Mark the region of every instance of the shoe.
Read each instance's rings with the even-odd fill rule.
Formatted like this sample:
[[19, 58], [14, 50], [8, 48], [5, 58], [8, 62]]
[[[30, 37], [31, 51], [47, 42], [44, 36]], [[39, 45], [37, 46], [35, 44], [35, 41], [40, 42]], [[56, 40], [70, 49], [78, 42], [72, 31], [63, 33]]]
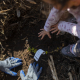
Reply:
[[71, 49], [73, 45], [69, 45], [65, 47], [61, 50], [61, 54], [67, 56], [72, 57], [76, 57], [71, 51]]
[[75, 45], [74, 49], [73, 50], [74, 54], [78, 57], [80, 57], [80, 41], [79, 39]]

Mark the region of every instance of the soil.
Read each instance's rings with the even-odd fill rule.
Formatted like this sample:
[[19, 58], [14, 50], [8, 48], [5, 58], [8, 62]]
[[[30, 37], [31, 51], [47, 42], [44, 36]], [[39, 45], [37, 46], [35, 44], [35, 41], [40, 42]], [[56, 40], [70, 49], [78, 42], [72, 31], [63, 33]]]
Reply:
[[[49, 40], [48, 36], [45, 36], [43, 40], [39, 40], [41, 39], [38, 36], [38, 32], [39, 34], [41, 27], [42, 29], [45, 23], [46, 19], [45, 14], [44, 16], [41, 12], [40, 14], [40, 5], [39, 1], [36, 1], [37, 5], [32, 5], [33, 9], [29, 10], [28, 9], [26, 10], [27, 16], [30, 16], [27, 19], [22, 17], [18, 18], [15, 15], [14, 19], [16, 20], [13, 20], [13, 17], [8, 24], [12, 24], [18, 22], [18, 27], [20, 23], [20, 26], [22, 27], [17, 28], [17, 24], [16, 27], [12, 32], [5, 30], [5, 35], [0, 34], [2, 35], [1, 36], [1, 44], [2, 44], [1, 48], [0, 59], [3, 60], [7, 58], [12, 56], [18, 58], [22, 59], [23, 63], [22, 66], [20, 66], [16, 68], [13, 69], [13, 71], [17, 72], [18, 75], [15, 77], [13, 77], [2, 72], [0, 72], [0, 80], [21, 80], [20, 75], [20, 70], [23, 70], [27, 75], [28, 66], [29, 68], [30, 63], [36, 62], [36, 64], [38, 63], [41, 66], [39, 67], [43, 67], [43, 70], [40, 76], [39, 80], [53, 80], [52, 78], [52, 74], [49, 66], [48, 63], [49, 56], [52, 55], [53, 57], [53, 58], [55, 65], [57, 73], [59, 80], [69, 80], [69, 78], [68, 73], [71, 72], [73, 76], [74, 80], [80, 80], [80, 67], [79, 69], [80, 64], [80, 60], [75, 58], [70, 58], [63, 56], [60, 52], [63, 47], [68, 45], [71, 44], [75, 44], [78, 39], [78, 38], [71, 35], [67, 33], [63, 34], [65, 35], [60, 35], [56, 36], [56, 32], [55, 34], [51, 34], [52, 38], [50, 39]], [[48, 54], [42, 55], [39, 60], [38, 62], [35, 61], [33, 57], [34, 57], [35, 54], [34, 53], [29, 51], [28, 49], [29, 47], [34, 48], [38, 50], [39, 49], [43, 49], [44, 51], [48, 51]], [[5, 37], [6, 35], [7, 39], [5, 39]], [[23, 13], [22, 15], [24, 15]]]

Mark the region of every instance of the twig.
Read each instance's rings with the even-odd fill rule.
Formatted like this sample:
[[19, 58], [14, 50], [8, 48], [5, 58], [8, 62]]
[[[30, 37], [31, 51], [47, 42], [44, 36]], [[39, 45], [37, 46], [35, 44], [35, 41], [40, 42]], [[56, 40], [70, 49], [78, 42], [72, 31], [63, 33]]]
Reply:
[[73, 80], [71, 72], [69, 72], [68, 75], [70, 79], [71, 80]]
[[4, 10], [0, 11], [0, 14], [4, 13], [11, 10], [12, 9], [6, 9], [8, 10]]
[[59, 80], [57, 76], [57, 74], [56, 69], [54, 63], [53, 58], [54, 57], [50, 56], [51, 61], [49, 60], [48, 59], [48, 63], [50, 67], [52, 74], [53, 79], [55, 80]]

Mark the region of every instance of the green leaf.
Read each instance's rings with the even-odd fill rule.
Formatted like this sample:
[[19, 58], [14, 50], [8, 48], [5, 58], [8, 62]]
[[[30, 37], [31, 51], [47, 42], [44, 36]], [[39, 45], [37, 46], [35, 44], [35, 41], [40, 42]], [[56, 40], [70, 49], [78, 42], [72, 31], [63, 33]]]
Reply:
[[37, 49], [35, 49], [34, 52], [35, 54], [37, 51]]
[[48, 54], [48, 51], [44, 52], [47, 54]]
[[33, 51], [34, 51], [34, 48], [30, 49]]
[[29, 46], [28, 50], [31, 51], [31, 48]]
[[59, 50], [59, 47], [57, 47], [57, 50]]

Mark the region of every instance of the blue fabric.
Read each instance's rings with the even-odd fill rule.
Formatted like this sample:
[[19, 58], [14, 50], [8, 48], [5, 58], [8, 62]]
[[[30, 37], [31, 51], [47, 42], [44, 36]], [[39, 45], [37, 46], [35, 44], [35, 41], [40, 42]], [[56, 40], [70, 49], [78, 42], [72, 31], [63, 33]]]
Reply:
[[[36, 64], [35, 66], [35, 62], [30, 64], [31, 66], [31, 68], [32, 66], [37, 76], [36, 78], [38, 79], [36, 80], [38, 80], [42, 71], [42, 67], [41, 66], [39, 72], [38, 70], [39, 64]], [[22, 71], [21, 69], [20, 74], [23, 74], [25, 78], [25, 75], [25, 74], [23, 70]], [[28, 73], [28, 75], [29, 75], [29, 74]], [[26, 79], [27, 79], [27, 78], [26, 77]]]
[[6, 72], [4, 73], [8, 74], [12, 76], [17, 76], [17, 73], [15, 72], [10, 71], [15, 75], [12, 75]]
[[23, 70], [22, 71], [21, 69], [20, 74], [23, 74], [25, 78], [25, 75], [25, 74]]
[[8, 69], [10, 69], [10, 70], [23, 64], [22, 63], [21, 61], [20, 64], [16, 66], [14, 66]]
[[14, 61], [17, 60], [19, 60], [15, 63], [20, 63], [19, 65], [11, 67], [10, 69], [12, 69], [21, 65], [22, 65], [22, 62], [21, 62], [22, 60], [18, 58], [11, 57], [10, 61], [12, 59], [14, 59]]
[[[13, 61], [18, 60], [16, 63], [20, 63], [19, 65], [15, 66], [14, 66], [8, 69], [15, 75], [12, 75], [6, 72], [5, 73], [10, 75], [13, 76], [17, 76], [17, 73], [10, 70], [12, 69], [21, 65], [22, 65], [22, 62], [21, 62], [22, 60], [18, 58], [11, 57], [10, 60], [14, 59], [13, 60]], [[6, 60], [7, 60], [7, 59], [6, 58]], [[4, 71], [3, 70], [3, 72], [4, 72]]]
[[36, 64], [36, 67], [40, 65]]
[[[39, 79], [40, 75], [39, 75], [37, 80]], [[42, 72], [42, 67], [40, 69]]]
[[74, 44], [71, 51], [74, 55], [74, 51], [73, 51], [75, 46]]
[[14, 75], [12, 75], [8, 73], [3, 71], [3, 72], [12, 76], [17, 76], [17, 73], [10, 70]]

